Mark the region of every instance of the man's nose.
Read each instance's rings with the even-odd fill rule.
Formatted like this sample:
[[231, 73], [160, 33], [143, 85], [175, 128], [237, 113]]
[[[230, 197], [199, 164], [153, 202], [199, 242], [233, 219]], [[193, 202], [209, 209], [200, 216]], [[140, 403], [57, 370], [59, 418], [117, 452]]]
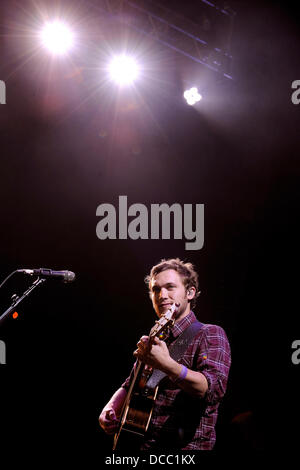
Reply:
[[168, 296], [168, 292], [166, 288], [162, 288], [160, 291], [160, 298], [163, 299], [167, 298]]

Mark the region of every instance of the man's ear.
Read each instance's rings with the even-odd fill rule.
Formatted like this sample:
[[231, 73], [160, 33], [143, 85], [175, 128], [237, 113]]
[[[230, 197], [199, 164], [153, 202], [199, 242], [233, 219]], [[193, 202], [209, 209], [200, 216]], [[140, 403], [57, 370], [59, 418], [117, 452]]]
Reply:
[[192, 300], [195, 296], [196, 295], [196, 291], [195, 287], [191, 286], [193, 287], [188, 288], [187, 292], [187, 296], [188, 300]]

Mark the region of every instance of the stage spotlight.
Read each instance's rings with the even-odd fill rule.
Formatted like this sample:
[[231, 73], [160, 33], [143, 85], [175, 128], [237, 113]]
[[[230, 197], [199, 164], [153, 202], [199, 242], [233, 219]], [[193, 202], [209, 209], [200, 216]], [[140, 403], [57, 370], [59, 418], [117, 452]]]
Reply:
[[196, 87], [192, 87], [191, 89], [185, 91], [184, 93], [184, 97], [189, 105], [194, 105], [194, 104], [202, 99], [202, 96], [198, 93], [198, 89]]
[[73, 35], [67, 26], [64, 23], [57, 21], [46, 24], [41, 34], [43, 44], [54, 54], [63, 54], [67, 52], [71, 47], [73, 43]]
[[138, 76], [139, 72], [139, 68], [135, 60], [131, 57], [124, 55], [114, 57], [109, 65], [109, 71], [111, 79], [120, 85], [126, 85], [133, 83]]

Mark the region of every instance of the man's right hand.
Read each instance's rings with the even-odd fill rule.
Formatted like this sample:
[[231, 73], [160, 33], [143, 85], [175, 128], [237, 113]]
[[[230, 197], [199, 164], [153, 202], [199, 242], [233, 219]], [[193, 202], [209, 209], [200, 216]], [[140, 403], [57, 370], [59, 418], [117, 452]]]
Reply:
[[113, 408], [104, 408], [99, 417], [99, 423], [100, 425], [107, 434], [114, 434], [118, 429], [119, 421], [116, 416], [115, 412]]

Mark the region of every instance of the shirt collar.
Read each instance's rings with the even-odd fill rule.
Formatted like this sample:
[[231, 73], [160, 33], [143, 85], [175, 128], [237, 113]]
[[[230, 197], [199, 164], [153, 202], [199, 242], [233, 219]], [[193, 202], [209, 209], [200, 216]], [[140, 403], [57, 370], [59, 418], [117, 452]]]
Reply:
[[171, 329], [170, 331], [172, 336], [174, 339], [178, 337], [186, 328], [190, 326], [190, 324], [196, 321], [197, 321], [195, 314], [194, 315], [193, 311], [190, 311], [188, 315], [187, 315], [183, 318], [177, 322], [175, 324]]

